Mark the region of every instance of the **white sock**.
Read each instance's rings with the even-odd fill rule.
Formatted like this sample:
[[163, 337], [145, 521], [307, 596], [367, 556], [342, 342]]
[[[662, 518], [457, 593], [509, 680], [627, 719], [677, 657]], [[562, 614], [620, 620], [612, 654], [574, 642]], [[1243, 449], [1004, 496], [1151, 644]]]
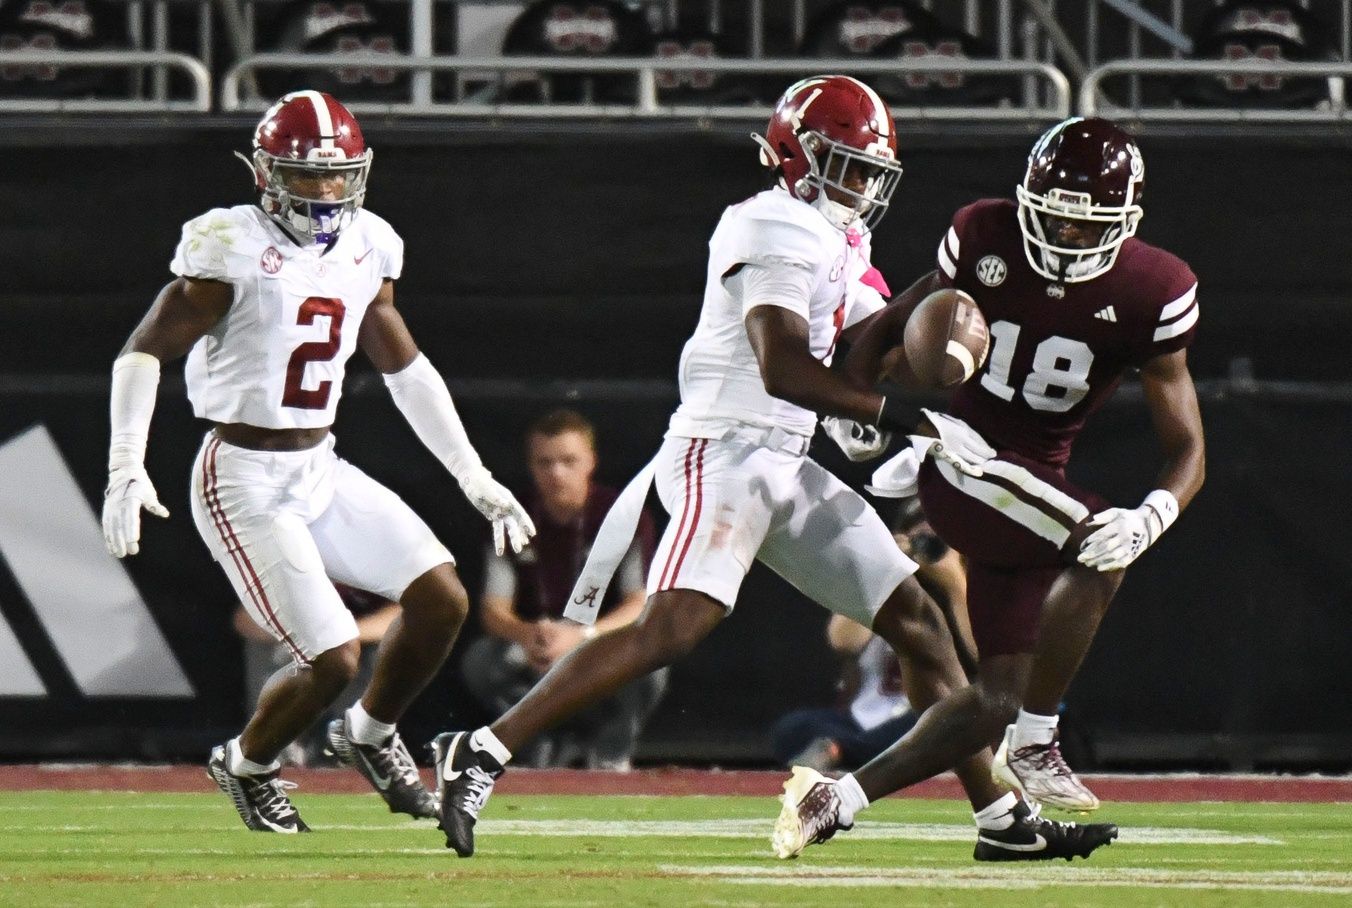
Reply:
[[387, 742], [396, 730], [395, 724], [380, 722], [369, 715], [359, 699], [346, 713], [347, 728], [353, 742], [369, 746], [380, 746]]
[[226, 762], [228, 771], [234, 776], [257, 776], [272, 772], [280, 768], [280, 760], [275, 760], [269, 765], [259, 764], [244, 757], [239, 742], [239, 738], [237, 737], [228, 742], [226, 746]]
[[469, 739], [471, 747], [475, 750], [484, 751], [494, 758], [501, 766], [506, 766], [511, 759], [512, 753], [506, 748], [489, 727], [485, 726], [473, 732]]
[[1013, 811], [1019, 800], [1013, 792], [1007, 792], [1004, 796], [981, 810], [974, 813], [974, 818], [977, 825], [980, 829], [1001, 830], [1008, 828], [1014, 822]]
[[1059, 719], [1056, 715], [1047, 716], [1030, 713], [1020, 708], [1017, 718], [1011, 744], [1015, 750], [1031, 745], [1047, 745], [1053, 742]]
[[839, 820], [843, 826], [853, 825], [855, 814], [869, 806], [869, 800], [851, 772], [837, 781], [837, 793], [840, 799], [841, 805]]

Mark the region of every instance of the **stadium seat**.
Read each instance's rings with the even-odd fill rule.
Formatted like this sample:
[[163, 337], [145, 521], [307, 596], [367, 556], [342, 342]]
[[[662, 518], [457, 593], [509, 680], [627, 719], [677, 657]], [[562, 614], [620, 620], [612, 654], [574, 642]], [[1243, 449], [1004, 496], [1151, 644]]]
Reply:
[[[377, 2], [373, 0], [318, 0], [310, 3], [298, 4], [282, 14], [276, 42], [260, 42], [259, 50], [312, 54], [407, 54], [409, 50], [408, 4], [404, 2]], [[310, 88], [328, 92], [347, 101], [401, 102], [409, 99], [409, 73], [369, 66], [322, 70], [264, 71], [259, 76], [260, 89], [265, 96], [275, 97], [292, 90]]]
[[[653, 54], [653, 35], [642, 15], [613, 0], [539, 0], [527, 7], [513, 23], [504, 39], [503, 54], [507, 56], [620, 57], [643, 57]], [[633, 104], [637, 98], [634, 76], [584, 73], [542, 73], [527, 80], [520, 80], [507, 88], [507, 100], [524, 102], [607, 103]]]
[[[766, 79], [751, 74], [659, 71], [657, 75], [658, 96], [661, 103], [682, 104], [736, 105], [761, 103], [782, 91], [782, 77], [774, 77], [772, 85], [766, 85]], [[683, 60], [720, 58], [733, 59], [746, 57], [745, 42], [694, 25], [658, 33], [655, 38], [653, 54], [658, 58]]]
[[[1289, 0], [1232, 0], [1210, 11], [1192, 32], [1195, 59], [1235, 61], [1259, 60], [1324, 61], [1335, 59], [1331, 30], [1301, 5]], [[1275, 75], [1254, 74], [1233, 76], [1206, 76], [1178, 79], [1177, 94], [1189, 103], [1211, 107], [1271, 109], [1310, 107], [1329, 99], [1328, 79], [1283, 77]]]
[[[829, 5], [808, 25], [801, 50], [804, 55], [823, 58], [910, 59], [930, 57], [975, 58], [996, 56], [993, 48], [976, 38], [950, 26], [929, 11], [908, 0], [850, 0]], [[989, 104], [1009, 94], [1009, 80], [989, 77], [978, 78], [955, 73], [915, 74], [896, 76], [872, 74], [865, 78], [889, 102], [908, 105], [953, 106]]]
[[[130, 49], [126, 4], [101, 0], [19, 0], [0, 4], [0, 50], [13, 51], [26, 49], [68, 51]], [[60, 99], [131, 97], [138, 73], [126, 69], [62, 68], [45, 65], [0, 67], [0, 98]]]

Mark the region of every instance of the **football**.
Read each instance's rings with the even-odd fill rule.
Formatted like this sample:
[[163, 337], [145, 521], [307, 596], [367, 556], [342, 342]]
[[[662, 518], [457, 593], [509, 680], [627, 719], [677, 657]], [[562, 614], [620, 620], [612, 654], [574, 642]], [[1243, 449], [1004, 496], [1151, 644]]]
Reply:
[[971, 296], [957, 289], [941, 289], [924, 298], [910, 315], [904, 330], [904, 343], [885, 356], [883, 366], [888, 376], [906, 386], [927, 390], [950, 389], [971, 378], [984, 362], [989, 348], [989, 330], [985, 319]]

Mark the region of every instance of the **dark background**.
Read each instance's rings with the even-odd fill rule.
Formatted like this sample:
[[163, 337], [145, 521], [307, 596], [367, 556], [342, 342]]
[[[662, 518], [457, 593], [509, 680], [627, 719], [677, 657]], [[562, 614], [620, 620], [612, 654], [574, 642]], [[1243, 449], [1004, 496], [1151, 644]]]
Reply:
[[[1344, 768], [1352, 764], [1352, 528], [1346, 512], [1352, 497], [1352, 373], [1347, 364], [1351, 174], [1345, 137], [1331, 126], [1306, 134], [1143, 131], [1147, 214], [1139, 236], [1184, 256], [1200, 277], [1203, 318], [1190, 359], [1201, 389], [1210, 452], [1208, 485], [1166, 540], [1134, 567], [1067, 702], [1066, 733], [1082, 767]], [[599, 425], [602, 479], [618, 486], [655, 451], [675, 400], [675, 360], [699, 313], [707, 239], [723, 207], [761, 188], [747, 127], [586, 127], [437, 123], [415, 128], [366, 117], [364, 127], [376, 154], [367, 206], [392, 222], [408, 242], [400, 305], [420, 344], [448, 379], [475, 444], [498, 476], [524, 489], [520, 432], [543, 409], [567, 401]], [[77, 120], [58, 128], [15, 121], [0, 138], [0, 442], [45, 423], [94, 506], [104, 479], [108, 366], [161, 284], [182, 222], [210, 207], [249, 201], [249, 179], [230, 151], [244, 148], [252, 123], [225, 119], [187, 128], [156, 120], [99, 130]], [[0, 557], [0, 604], [54, 693], [48, 700], [0, 699], [0, 759], [47, 755], [194, 759], [243, 721], [239, 649], [228, 622], [233, 595], [187, 519], [187, 473], [204, 427], [192, 419], [175, 365], [162, 386], [147, 464], [174, 519], [148, 522], [141, 554], [126, 564], [200, 695], [194, 702], [87, 700], [48, 677], [59, 668]], [[830, 701], [835, 665], [822, 640], [826, 614], [758, 567], [731, 619], [674, 672], [672, 688], [644, 740], [642, 758], [752, 764], [768, 759], [765, 730], [787, 708]], [[928, 268], [953, 210], [980, 196], [1011, 194], [1039, 124], [938, 134], [902, 127], [903, 184], [875, 239], [875, 261], [897, 291]], [[336, 427], [339, 452], [400, 493], [457, 553], [468, 588], [477, 592], [486, 526], [401, 420], [375, 374], [355, 358]], [[1151, 488], [1160, 461], [1138, 389], [1129, 382], [1082, 436], [1070, 475], [1129, 507]], [[416, 744], [443, 727], [480, 721], [449, 667], [410, 714], [405, 734]], [[813, 454], [854, 481], [865, 477], [818, 438]]]

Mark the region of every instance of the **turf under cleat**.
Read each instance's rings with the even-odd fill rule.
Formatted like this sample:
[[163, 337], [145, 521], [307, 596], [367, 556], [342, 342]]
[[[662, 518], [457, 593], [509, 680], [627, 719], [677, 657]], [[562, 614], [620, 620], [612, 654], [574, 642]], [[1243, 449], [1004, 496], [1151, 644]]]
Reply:
[[1118, 835], [1118, 826], [1109, 823], [1089, 824], [1064, 823], [1040, 817], [1025, 804], [1019, 803], [1012, 809], [1013, 821], [1010, 826], [1001, 830], [980, 828], [973, 856], [976, 861], [1034, 861], [1061, 858], [1069, 861], [1076, 857], [1088, 858], [1097, 848], [1111, 843]]
[[278, 779], [278, 771], [253, 776], [235, 775], [229, 771], [224, 745], [217, 745], [212, 751], [208, 766], [208, 774], [231, 800], [245, 824], [250, 830], [292, 834], [309, 831], [309, 827], [303, 822], [286, 792], [296, 787], [295, 783]]
[[771, 842], [775, 855], [782, 859], [796, 858], [808, 845], [824, 843], [838, 831], [851, 829], [853, 824], [841, 824], [840, 819], [841, 802], [836, 790], [837, 782], [812, 769], [795, 765], [790, 778], [784, 784], [783, 806], [775, 824]]
[[992, 774], [995, 779], [1019, 791], [1028, 799], [1049, 806], [1071, 811], [1092, 811], [1098, 809], [1100, 801], [1079, 779], [1066, 763], [1055, 740], [1048, 744], [1033, 744], [1015, 750], [1012, 746], [1015, 725], [1009, 725], [995, 754], [992, 766]]
[[471, 856], [474, 851], [473, 829], [498, 777], [504, 772], [503, 766], [489, 754], [471, 746], [471, 732], [445, 732], [434, 738], [430, 745], [436, 770], [440, 808], [439, 826], [446, 834], [446, 847], [453, 849], [461, 857]]
[[438, 818], [438, 805], [436, 799], [423, 784], [414, 761], [399, 735], [395, 733], [381, 746], [362, 744], [352, 739], [347, 724], [347, 717], [331, 720], [327, 730], [328, 751], [343, 764], [357, 769], [370, 783], [387, 804], [391, 812], [407, 814], [416, 818]]

